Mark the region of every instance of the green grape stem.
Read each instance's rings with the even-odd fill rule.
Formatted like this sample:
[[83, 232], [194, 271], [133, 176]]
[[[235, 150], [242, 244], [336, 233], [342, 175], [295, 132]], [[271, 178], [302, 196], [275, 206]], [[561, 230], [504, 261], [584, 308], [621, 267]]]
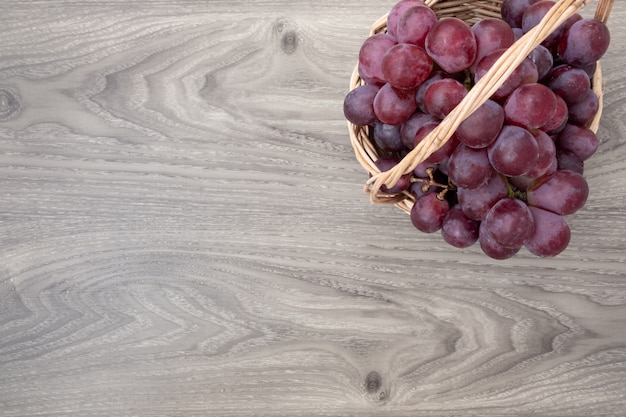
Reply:
[[526, 203], [527, 203], [527, 193], [523, 191], [514, 188], [510, 183], [507, 176], [503, 175], [500, 176], [504, 179], [504, 180], [506, 184], [508, 192], [508, 197], [510, 197], [518, 199]]

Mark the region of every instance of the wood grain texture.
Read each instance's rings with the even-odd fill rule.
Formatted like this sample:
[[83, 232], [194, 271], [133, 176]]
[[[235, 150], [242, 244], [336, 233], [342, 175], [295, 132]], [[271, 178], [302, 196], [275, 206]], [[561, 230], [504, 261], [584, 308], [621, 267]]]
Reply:
[[626, 79], [625, 74], [626, 4], [617, 0], [609, 24], [614, 41], [603, 62], [606, 91], [599, 152], [585, 165], [591, 191], [587, 206], [569, 219], [573, 232], [571, 246], [556, 259], [542, 260], [524, 252], [507, 261], [489, 261], [476, 246], [462, 251], [447, 246], [439, 236], [414, 232], [407, 216], [393, 207], [372, 206], [361, 189], [366, 176], [354, 158], [341, 108], [358, 50], [371, 25], [394, 2], [266, 1], [43, 1], [3, 0], [0, 13], [0, 417], [57, 416], [528, 416], [545, 417], [623, 416], [626, 405]]

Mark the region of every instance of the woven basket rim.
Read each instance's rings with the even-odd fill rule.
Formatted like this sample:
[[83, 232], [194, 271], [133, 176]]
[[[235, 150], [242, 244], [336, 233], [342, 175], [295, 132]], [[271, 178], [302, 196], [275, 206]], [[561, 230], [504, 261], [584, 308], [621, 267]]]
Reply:
[[[409, 173], [416, 165], [442, 146], [453, 134], [460, 123], [471, 114], [495, 92], [508, 76], [530, 52], [563, 22], [586, 6], [591, 0], [557, 0], [555, 6], [536, 27], [514, 43], [478, 83], [473, 86], [464, 99], [426, 138], [394, 167], [388, 171], [381, 172], [374, 163], [379, 157], [376, 147], [370, 140], [369, 126], [356, 126], [348, 121], [348, 127], [351, 143], [358, 161], [370, 175], [364, 187], [364, 191], [369, 194], [373, 204], [393, 204], [409, 214], [414, 202], [414, 197], [407, 191], [397, 194], [390, 194], [381, 190], [382, 185], [393, 186], [403, 174]], [[478, 13], [481, 6], [488, 5], [490, 13], [502, 4], [502, 0], [426, 0], [425, 4], [441, 17], [441, 11], [456, 13], [470, 10], [474, 13]], [[597, 67], [592, 80], [592, 88], [599, 100], [599, 110], [588, 126], [594, 133], [598, 130], [603, 108], [603, 80], [600, 62], [597, 62]], [[614, 0], [599, 0], [595, 16], [599, 20], [607, 22]], [[386, 31], [388, 13], [375, 20], [370, 29], [370, 35]], [[350, 91], [364, 83], [359, 76], [357, 62], [350, 80]]]

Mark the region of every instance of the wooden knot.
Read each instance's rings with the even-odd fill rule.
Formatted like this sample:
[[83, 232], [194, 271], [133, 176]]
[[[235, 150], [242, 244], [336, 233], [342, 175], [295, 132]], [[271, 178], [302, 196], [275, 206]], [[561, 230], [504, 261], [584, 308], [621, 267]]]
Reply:
[[18, 95], [14, 92], [7, 88], [0, 87], [0, 121], [5, 121], [17, 115], [21, 110], [22, 106], [21, 101]]
[[295, 52], [299, 46], [300, 38], [298, 31], [294, 27], [294, 25], [289, 22], [285, 20], [281, 19], [274, 24], [274, 32], [280, 35], [280, 46], [284, 53], [289, 55]]
[[372, 371], [366, 376], [365, 383], [366, 388], [367, 392], [371, 394], [375, 393], [379, 391], [382, 385], [382, 379], [381, 377], [376, 371]]

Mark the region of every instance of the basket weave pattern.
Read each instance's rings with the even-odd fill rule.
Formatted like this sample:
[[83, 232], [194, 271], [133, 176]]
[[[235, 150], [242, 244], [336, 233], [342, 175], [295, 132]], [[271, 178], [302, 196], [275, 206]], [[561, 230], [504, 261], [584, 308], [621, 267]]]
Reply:
[[[381, 190], [382, 185], [393, 186], [405, 174], [411, 172], [417, 165], [442, 146], [451, 137], [462, 122], [488, 100], [531, 51], [569, 18], [578, 12], [593, 0], [557, 0], [555, 5], [538, 25], [529, 31], [511, 46], [484, 76], [475, 84], [457, 107], [443, 119], [439, 125], [392, 169], [381, 172], [374, 163], [380, 156], [372, 140], [369, 126], [357, 126], [348, 122], [350, 138], [358, 161], [371, 176], [364, 188], [373, 203], [394, 204], [408, 214], [414, 203], [414, 198], [411, 193], [390, 194]], [[484, 18], [494, 17], [501, 18], [500, 10], [503, 0], [425, 0], [425, 4], [431, 8], [439, 17], [455, 17], [465, 21], [470, 25]], [[589, 127], [592, 131], [597, 132], [602, 112], [602, 76], [599, 62], [592, 83], [592, 87], [599, 100], [600, 107], [594, 119], [590, 122]], [[595, 15], [596, 19], [606, 22], [614, 0], [599, 0]], [[373, 23], [370, 33], [372, 35], [386, 31], [387, 14]], [[364, 83], [359, 76], [357, 63], [350, 81], [350, 91]]]

